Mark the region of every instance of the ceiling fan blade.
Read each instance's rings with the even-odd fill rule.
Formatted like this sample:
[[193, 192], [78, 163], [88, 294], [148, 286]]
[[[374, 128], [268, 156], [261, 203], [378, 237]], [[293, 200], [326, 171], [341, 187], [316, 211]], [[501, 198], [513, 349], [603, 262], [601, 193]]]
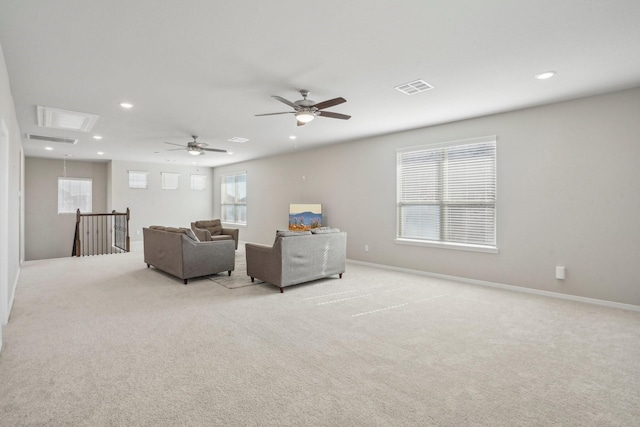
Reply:
[[254, 115], [257, 116], [267, 116], [271, 115], [288, 114], [292, 114], [296, 112], [291, 111], [289, 112], [282, 112], [274, 113], [258, 114]]
[[297, 110], [300, 107], [294, 103], [279, 96], [276, 95], [272, 96], [272, 97], [292, 107]]
[[347, 120], [351, 118], [351, 116], [343, 114], [331, 112], [321, 111], [320, 111], [316, 113], [316, 115], [326, 117], [340, 119]]
[[227, 150], [220, 149], [208, 148], [203, 148], [201, 149], [205, 151], [218, 152], [227, 153]]
[[179, 144], [177, 144], [169, 142], [164, 142], [167, 144], [179, 146], [185, 148], [186, 148], [186, 146]]
[[319, 110], [341, 104], [346, 102], [345, 98], [339, 97], [333, 99], [318, 103], [312, 106]]
[[185, 149], [183, 148], [179, 148], [177, 149], [170, 149], [165, 151], [182, 151]]

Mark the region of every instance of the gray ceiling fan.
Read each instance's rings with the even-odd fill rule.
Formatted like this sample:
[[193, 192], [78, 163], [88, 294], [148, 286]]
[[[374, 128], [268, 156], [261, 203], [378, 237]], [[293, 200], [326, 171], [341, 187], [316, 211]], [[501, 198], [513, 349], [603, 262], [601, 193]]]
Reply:
[[227, 153], [227, 150], [210, 148], [205, 148], [209, 144], [198, 142], [197, 141], [198, 136], [192, 135], [193, 141], [188, 142], [186, 146], [169, 142], [165, 142], [166, 144], [175, 145], [182, 148], [176, 149], [171, 149], [166, 151], [174, 151], [186, 149], [190, 154], [195, 156], [200, 155], [204, 155], [206, 151], [215, 152]]
[[293, 102], [276, 95], [272, 96], [274, 98], [287, 105], [293, 107], [294, 111], [281, 112], [275, 113], [258, 114], [255, 116], [263, 116], [285, 114], [295, 114], [298, 126], [304, 125], [314, 119], [316, 116], [347, 120], [351, 118], [351, 116], [338, 113], [323, 111], [326, 108], [341, 104], [347, 101], [344, 98], [340, 97], [318, 103], [312, 100], [306, 99], [310, 92], [304, 89], [299, 91], [303, 98], [304, 99]]

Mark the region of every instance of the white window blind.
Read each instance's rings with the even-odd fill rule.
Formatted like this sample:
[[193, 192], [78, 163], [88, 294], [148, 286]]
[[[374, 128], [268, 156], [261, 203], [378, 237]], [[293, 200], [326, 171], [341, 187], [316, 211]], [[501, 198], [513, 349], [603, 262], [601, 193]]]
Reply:
[[78, 208], [83, 213], [92, 213], [92, 179], [58, 177], [58, 214], [72, 213], [75, 214]]
[[162, 190], [177, 190], [179, 187], [179, 178], [180, 174], [176, 173], [162, 172]]
[[201, 175], [193, 174], [190, 176], [191, 190], [200, 191], [202, 191], [206, 189], [206, 180], [207, 176], [205, 175]]
[[437, 145], [398, 150], [397, 155], [397, 235], [398, 239], [496, 248], [496, 137], [492, 136], [447, 143]]
[[247, 185], [247, 179], [246, 172], [239, 173], [222, 176], [221, 187], [221, 220], [224, 222], [239, 224], [246, 224]]
[[148, 189], [148, 172], [140, 171], [128, 171], [129, 179], [129, 188], [136, 189]]

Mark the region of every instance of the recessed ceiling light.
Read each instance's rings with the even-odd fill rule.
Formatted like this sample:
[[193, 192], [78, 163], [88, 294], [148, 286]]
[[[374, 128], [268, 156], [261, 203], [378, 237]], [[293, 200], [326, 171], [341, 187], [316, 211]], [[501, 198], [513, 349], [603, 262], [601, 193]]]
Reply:
[[93, 139], [100, 140], [104, 137], [101, 136], [99, 135], [95, 135], [94, 134]]
[[43, 148], [48, 151], [54, 150], [53, 149], [53, 148], [48, 146]]
[[555, 71], [548, 71], [536, 75], [535, 78], [539, 80], [545, 80], [551, 78], [556, 75]]
[[127, 102], [124, 102], [120, 103], [120, 105], [122, 108], [129, 109], [133, 107], [133, 104]]
[[100, 151], [96, 153], [99, 155], [104, 155], [104, 152]]
[[233, 155], [233, 152], [229, 151], [226, 153], [229, 155]]
[[294, 140], [297, 138], [295, 135], [291, 135], [290, 137], [289, 135], [289, 139]]

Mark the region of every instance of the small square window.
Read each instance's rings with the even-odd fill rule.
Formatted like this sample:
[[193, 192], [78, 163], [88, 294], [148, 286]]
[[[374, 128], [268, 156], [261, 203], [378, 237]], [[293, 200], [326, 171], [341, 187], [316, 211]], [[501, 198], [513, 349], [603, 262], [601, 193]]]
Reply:
[[128, 171], [129, 177], [129, 188], [136, 189], [148, 189], [148, 181], [147, 177], [149, 172], [137, 171]]
[[200, 191], [204, 191], [206, 188], [206, 180], [207, 176], [206, 175], [202, 175], [192, 174], [191, 177], [190, 181], [191, 185], [191, 190]]
[[179, 187], [179, 178], [180, 174], [176, 173], [162, 172], [162, 190], [177, 190]]

